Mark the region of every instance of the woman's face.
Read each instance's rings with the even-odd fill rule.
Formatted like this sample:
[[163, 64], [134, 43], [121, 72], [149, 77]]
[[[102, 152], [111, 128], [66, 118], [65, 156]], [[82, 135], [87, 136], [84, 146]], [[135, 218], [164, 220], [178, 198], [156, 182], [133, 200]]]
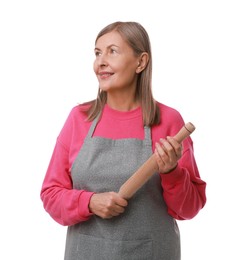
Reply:
[[106, 34], [102, 36], [97, 40], [95, 48], [95, 54], [96, 58], [94, 62], [94, 71], [96, 75], [99, 82], [99, 87], [103, 90], [109, 92], [113, 91], [128, 90], [135, 90], [136, 86], [137, 79], [137, 75], [136, 71], [139, 64], [139, 57], [135, 56], [134, 52], [130, 46], [124, 41], [118, 32], [114, 31]]

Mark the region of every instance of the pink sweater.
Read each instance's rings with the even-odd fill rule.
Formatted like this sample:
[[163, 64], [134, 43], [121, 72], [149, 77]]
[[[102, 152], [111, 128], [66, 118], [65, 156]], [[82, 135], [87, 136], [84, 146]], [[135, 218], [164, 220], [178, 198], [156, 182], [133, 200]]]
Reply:
[[[88, 132], [91, 122], [86, 121], [86, 117], [84, 113], [80, 112], [80, 106], [75, 106], [71, 111], [58, 137], [43, 183], [40, 195], [45, 209], [51, 216], [54, 220], [63, 225], [72, 225], [82, 221], [88, 220], [92, 215], [88, 208], [89, 200], [95, 191], [79, 190], [73, 189], [70, 171], [73, 163], [79, 151]], [[168, 174], [160, 174], [164, 199], [167, 205], [167, 209], [169, 214], [176, 219], [181, 220], [193, 218], [205, 204], [206, 200], [205, 190], [206, 184], [200, 177], [194, 156], [193, 149], [193, 144], [190, 137], [183, 142], [183, 156], [179, 161], [178, 166], [175, 170]], [[104, 109], [102, 117], [95, 130], [94, 136], [116, 139], [127, 138], [135, 138], [144, 139], [144, 132], [141, 108], [126, 112], [115, 111], [106, 105]], [[161, 112], [161, 124], [151, 128], [153, 151], [155, 142], [162, 138], [175, 135], [180, 129], [184, 125], [184, 121], [178, 111], [163, 104], [159, 104]]]

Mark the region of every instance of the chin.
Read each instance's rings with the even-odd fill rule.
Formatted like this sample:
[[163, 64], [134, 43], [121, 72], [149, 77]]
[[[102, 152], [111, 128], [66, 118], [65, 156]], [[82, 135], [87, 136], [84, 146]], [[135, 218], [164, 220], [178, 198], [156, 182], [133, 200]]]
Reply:
[[99, 88], [103, 91], [107, 91], [113, 89], [113, 87], [105, 85], [101, 84], [103, 85], [99, 85]]

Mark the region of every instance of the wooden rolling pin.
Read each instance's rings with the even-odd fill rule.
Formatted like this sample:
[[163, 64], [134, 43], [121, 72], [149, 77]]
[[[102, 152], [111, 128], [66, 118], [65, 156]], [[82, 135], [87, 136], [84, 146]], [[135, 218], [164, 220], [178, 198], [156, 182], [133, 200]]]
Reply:
[[[130, 199], [135, 193], [138, 189], [142, 187], [150, 178], [154, 173], [158, 172], [159, 169], [156, 160], [155, 154], [153, 154], [126, 182], [121, 186], [118, 193], [124, 198], [126, 199]], [[186, 123], [174, 137], [179, 143], [183, 143], [181, 142], [186, 138], [195, 130], [195, 126], [192, 123], [188, 122], [190, 123]]]

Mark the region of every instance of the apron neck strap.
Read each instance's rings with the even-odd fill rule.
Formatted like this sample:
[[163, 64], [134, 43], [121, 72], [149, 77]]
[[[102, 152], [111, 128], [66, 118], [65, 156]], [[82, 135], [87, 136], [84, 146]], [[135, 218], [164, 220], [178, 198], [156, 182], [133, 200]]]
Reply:
[[99, 116], [97, 116], [92, 122], [89, 130], [87, 136], [88, 138], [92, 138], [94, 132], [98, 121], [99, 120]]
[[144, 135], [145, 133], [144, 141], [146, 145], [151, 145], [152, 144], [151, 137], [151, 128], [148, 126], [144, 126]]

